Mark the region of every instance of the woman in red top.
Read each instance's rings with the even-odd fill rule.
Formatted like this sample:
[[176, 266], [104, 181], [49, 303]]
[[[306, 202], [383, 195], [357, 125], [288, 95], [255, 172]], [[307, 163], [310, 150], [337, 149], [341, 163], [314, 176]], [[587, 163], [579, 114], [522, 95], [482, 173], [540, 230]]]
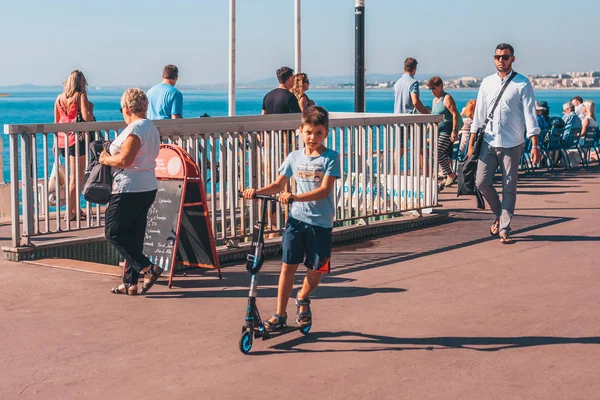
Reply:
[[[57, 97], [54, 108], [54, 123], [72, 123], [76, 122], [78, 113], [84, 121], [91, 121], [94, 119], [93, 114], [93, 104], [88, 100], [87, 93], [87, 82], [82, 72], [75, 69], [64, 83], [64, 91]], [[85, 166], [85, 156], [86, 152], [85, 137], [85, 132], [81, 133], [71, 132], [59, 132], [58, 136], [57, 151], [65, 159], [68, 152], [69, 172], [69, 207], [72, 221], [77, 219], [76, 210], [76, 203], [79, 198], [79, 193], [76, 192], [76, 177], [79, 177], [79, 183], [81, 183]], [[79, 141], [78, 146], [78, 154], [76, 154], [76, 141]], [[85, 215], [82, 210], [79, 217], [83, 219]], [[77, 169], [78, 175], [75, 172]]]

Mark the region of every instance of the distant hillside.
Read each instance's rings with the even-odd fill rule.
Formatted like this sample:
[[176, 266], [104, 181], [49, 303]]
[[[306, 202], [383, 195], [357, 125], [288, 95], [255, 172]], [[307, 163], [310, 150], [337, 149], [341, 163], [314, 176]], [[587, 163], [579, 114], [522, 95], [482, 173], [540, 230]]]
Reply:
[[42, 90], [61, 91], [62, 87], [59, 85], [43, 85], [23, 84], [18, 85], [0, 86], [0, 90], [5, 91], [18, 91], [35, 90], [37, 91]]
[[[332, 76], [309, 76], [312, 87], [321, 86], [335, 86], [354, 83], [354, 76], [350, 75]], [[0, 90], [4, 92], [33, 90], [40, 91], [61, 91], [63, 86], [57, 85], [47, 85], [20, 84], [16, 85], [0, 86]], [[237, 82], [238, 88], [271, 88], [277, 86], [277, 81], [275, 77], [271, 77], [248, 82]], [[186, 84], [182, 82], [183, 83], [176, 87], [186, 90], [196, 90], [227, 89], [227, 82], [211, 84]], [[396, 80], [402, 75], [400, 72], [393, 74], [370, 73], [366, 75], [367, 82], [387, 82]], [[123, 90], [135, 84], [126, 86], [122, 85], [100, 85], [103, 90]], [[429, 73], [418, 73], [416, 77], [419, 81], [427, 79], [437, 74]], [[439, 74], [444, 80], [459, 78], [459, 76], [450, 76]], [[148, 88], [152, 85], [138, 85], [138, 87], [144, 88]], [[91, 85], [89, 90], [94, 90], [97, 86]]]
[[[315, 76], [309, 75], [310, 81], [312, 86], [333, 86], [343, 84], [354, 83], [354, 76], [349, 75], [335, 76]], [[365, 75], [368, 82], [388, 82], [397, 80], [403, 74], [399, 72], [395, 74], [388, 74], [374, 73]], [[261, 88], [266, 87], [273, 87], [277, 85], [277, 81], [274, 77], [254, 81], [244, 84], [239, 84], [242, 86]], [[433, 73], [418, 73], [416, 77], [419, 80], [424, 80], [436, 75]], [[454, 79], [459, 77], [457, 76], [439, 75], [444, 79]]]

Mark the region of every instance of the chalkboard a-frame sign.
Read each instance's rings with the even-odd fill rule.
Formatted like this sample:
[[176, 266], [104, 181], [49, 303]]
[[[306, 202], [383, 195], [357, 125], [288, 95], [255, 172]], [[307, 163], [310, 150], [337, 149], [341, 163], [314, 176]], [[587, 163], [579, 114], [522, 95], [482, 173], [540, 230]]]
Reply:
[[211, 223], [209, 216], [205, 192], [199, 169], [186, 151], [175, 145], [161, 144], [155, 171], [158, 183], [158, 190], [156, 198], [148, 214], [147, 225], [143, 251], [153, 263], [164, 269], [165, 273], [169, 273], [169, 288], [171, 287], [176, 263], [192, 267], [217, 268], [220, 279], [221, 275]]

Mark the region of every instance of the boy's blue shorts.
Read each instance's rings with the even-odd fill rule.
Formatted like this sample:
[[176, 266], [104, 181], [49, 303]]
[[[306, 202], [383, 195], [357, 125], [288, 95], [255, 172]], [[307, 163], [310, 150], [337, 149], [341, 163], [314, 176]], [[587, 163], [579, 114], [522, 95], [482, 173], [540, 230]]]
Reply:
[[289, 217], [286, 226], [282, 242], [283, 250], [282, 262], [288, 264], [299, 264], [303, 262], [306, 267], [314, 271], [325, 273], [330, 272], [330, 262], [332, 246], [332, 228], [325, 228], [309, 224]]

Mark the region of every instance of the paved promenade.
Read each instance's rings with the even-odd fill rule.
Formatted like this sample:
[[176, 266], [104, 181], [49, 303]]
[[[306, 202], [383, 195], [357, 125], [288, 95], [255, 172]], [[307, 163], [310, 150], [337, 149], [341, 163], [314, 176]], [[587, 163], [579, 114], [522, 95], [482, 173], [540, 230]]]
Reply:
[[[314, 330], [306, 338], [295, 332], [266, 342], [256, 341], [250, 355], [243, 356], [237, 346], [244, 315], [249, 277], [241, 265], [225, 267], [220, 282], [214, 272], [177, 277], [171, 290], [160, 284], [145, 297], [116, 296], [108, 293], [118, 278], [7, 262], [0, 263], [3, 285], [0, 294], [0, 398], [74, 399], [276, 399], [587, 399], [600, 398], [600, 262], [600, 170], [526, 177], [521, 180], [514, 224], [516, 245], [504, 246], [489, 236], [490, 214], [474, 211], [475, 199], [442, 194], [442, 209], [452, 213], [449, 224], [374, 239], [334, 249], [334, 273], [326, 277], [314, 300]], [[271, 261], [262, 269], [259, 306], [265, 317], [274, 311], [279, 262]]]

